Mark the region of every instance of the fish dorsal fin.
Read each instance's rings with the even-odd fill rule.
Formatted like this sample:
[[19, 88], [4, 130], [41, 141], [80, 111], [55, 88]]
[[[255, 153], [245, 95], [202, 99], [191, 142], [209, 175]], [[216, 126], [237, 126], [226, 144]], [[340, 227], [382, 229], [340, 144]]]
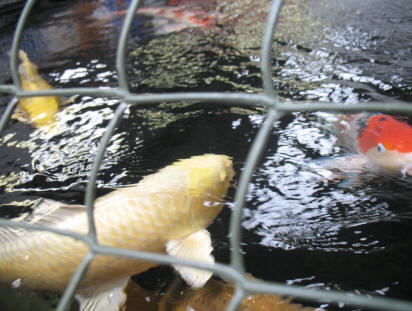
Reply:
[[[43, 199], [39, 205], [34, 209], [32, 213], [18, 217], [11, 220], [17, 222], [22, 222], [39, 224], [51, 227], [55, 227], [59, 223], [63, 221], [69, 217], [76, 216], [85, 211], [85, 206], [79, 205], [66, 205], [59, 202], [47, 199]], [[8, 241], [9, 242], [17, 238], [19, 238], [28, 233], [28, 230], [22, 228], [14, 227], [0, 227], [0, 244]]]
[[86, 290], [79, 293], [75, 296], [78, 301], [80, 306], [79, 311], [92, 311], [96, 310], [103, 311], [121, 311], [125, 310], [125, 304], [127, 297], [125, 290], [128, 284], [129, 278], [123, 278], [114, 282], [103, 284], [103, 286], [98, 287], [94, 287], [90, 290]]
[[20, 237], [26, 233], [26, 230], [22, 229], [23, 228], [9, 227], [0, 227], [0, 245], [4, 243], [12, 241]]
[[85, 212], [86, 207], [83, 205], [69, 205], [58, 202], [53, 200], [47, 199], [43, 199], [41, 202], [25, 220], [30, 223], [34, 223], [39, 224], [50, 226], [54, 226], [63, 221], [69, 217], [72, 217]]
[[[166, 243], [167, 254], [180, 258], [203, 261], [212, 264], [214, 263], [214, 258], [211, 254], [213, 249], [209, 232], [207, 230], [203, 229], [192, 234], [184, 238], [175, 240], [171, 240]], [[174, 265], [174, 267], [186, 282], [191, 286], [197, 288], [202, 287], [209, 279], [212, 276], [212, 272], [179, 265]]]

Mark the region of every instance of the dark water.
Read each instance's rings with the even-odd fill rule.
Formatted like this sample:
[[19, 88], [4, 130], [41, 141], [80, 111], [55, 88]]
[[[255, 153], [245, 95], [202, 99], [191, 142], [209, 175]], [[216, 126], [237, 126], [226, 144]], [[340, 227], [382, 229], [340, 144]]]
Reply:
[[[334, 128], [335, 115], [319, 113], [293, 113], [275, 123], [261, 161], [250, 185], [243, 221], [243, 247], [247, 271], [259, 278], [314, 288], [333, 289], [408, 299], [412, 300], [412, 204], [410, 198], [412, 183], [410, 179], [368, 170], [349, 175], [343, 180], [327, 180], [318, 170], [328, 159], [347, 155], [350, 149], [341, 142]], [[282, 12], [275, 41], [275, 58], [273, 62], [274, 83], [282, 99], [346, 102], [350, 103], [370, 100], [411, 102], [412, 96], [412, 4], [408, 1], [330, 1], [312, 0], [303, 2], [287, 1]], [[177, 33], [155, 32], [158, 19], [140, 15], [134, 20], [127, 61], [130, 87], [135, 92], [215, 91], [261, 92], [259, 65], [259, 37], [264, 25], [264, 15], [244, 13], [257, 6], [264, 11], [268, 5], [266, 1], [244, 1], [242, 7], [227, 3], [220, 7], [223, 16], [220, 25], [211, 29], [189, 28]], [[112, 187], [136, 182], [143, 176], [180, 158], [210, 152], [233, 156], [238, 177], [252, 140], [264, 119], [264, 113], [260, 109], [222, 106], [212, 103], [179, 103], [171, 105], [160, 104], [152, 108], [139, 109], [132, 107], [126, 112], [109, 146], [98, 177], [98, 193], [105, 193]], [[2, 139], [0, 177], [0, 216], [12, 217], [27, 209], [41, 196], [72, 203], [82, 203], [85, 185], [99, 141], [118, 103], [116, 99], [84, 97], [61, 109], [58, 125], [52, 132], [44, 133], [12, 120]], [[48, 3], [40, 2], [31, 17], [21, 46], [39, 66], [41, 74], [56, 88], [83, 86], [115, 86], [117, 82], [114, 60], [118, 36], [126, 3], [122, 1], [79, 1]], [[211, 226], [216, 260], [223, 262], [229, 261], [228, 226], [231, 203]], [[0, 29], [0, 83], [10, 83], [7, 55], [13, 19]], [[354, 308], [323, 305], [329, 310]], [[4, 107], [9, 99], [3, 95], [0, 104]]]

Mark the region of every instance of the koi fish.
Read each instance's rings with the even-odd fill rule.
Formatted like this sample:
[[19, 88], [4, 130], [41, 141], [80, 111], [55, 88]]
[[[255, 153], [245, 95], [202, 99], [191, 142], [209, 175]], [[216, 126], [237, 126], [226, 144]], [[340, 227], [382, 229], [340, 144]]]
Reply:
[[[207, 154], [179, 161], [167, 166], [156, 173], [146, 176], [136, 185], [116, 190], [95, 200], [94, 216], [99, 244], [128, 249], [169, 254], [174, 256], [214, 263], [210, 235], [206, 228], [221, 211], [224, 198], [234, 175], [231, 158], [224, 155]], [[68, 237], [42, 231], [13, 230], [0, 227], [0, 281], [15, 284], [35, 289], [42, 289], [61, 293], [89, 250], [85, 244]], [[82, 310], [119, 310], [125, 302], [124, 288], [130, 276], [140, 273], [157, 264], [139, 261], [127, 258], [98, 255], [93, 260], [79, 286], [76, 295]], [[54, 201], [46, 200], [33, 211], [30, 221], [83, 234], [87, 232], [87, 217], [83, 206], [69, 206]], [[189, 285], [200, 288], [211, 276], [212, 272], [181, 266], [174, 267]]]
[[345, 141], [352, 140], [353, 145], [358, 152], [363, 155], [372, 163], [379, 168], [390, 171], [400, 173], [404, 176], [408, 175], [412, 177], [412, 126], [405, 122], [399, 118], [388, 115], [382, 114], [369, 115], [365, 114], [355, 114], [357, 115], [344, 116], [341, 121], [340, 131], [345, 137]]
[[[221, 310], [226, 310], [233, 295], [234, 291], [234, 287], [232, 283], [214, 279], [210, 279], [203, 287], [198, 289], [181, 286], [179, 280], [175, 280], [169, 287], [165, 294], [160, 295], [158, 290], [150, 292], [149, 290], [144, 289], [137, 284], [131, 281], [127, 288], [128, 297], [126, 304], [126, 310], [131, 311], [143, 310], [150, 311], [181, 311], [194, 310], [198, 311]], [[303, 306], [293, 302], [288, 298], [284, 298], [275, 294], [253, 294], [244, 299], [238, 309], [240, 311], [319, 311], [323, 310]]]
[[[21, 121], [30, 122], [37, 128], [53, 123], [55, 119], [55, 115], [58, 111], [60, 98], [56, 96], [41, 96], [37, 97], [27, 97], [19, 99], [18, 110], [12, 117]], [[20, 78], [21, 86], [24, 91], [31, 91], [52, 89], [53, 87], [44, 80], [38, 73], [38, 69], [36, 65], [32, 63], [27, 55], [23, 50], [19, 50], [19, 58], [21, 62], [18, 68]]]
[[157, 19], [155, 24], [158, 26], [163, 26], [162, 30], [158, 30], [158, 33], [168, 33], [180, 31], [189, 28], [199, 27], [204, 28], [210, 28], [214, 26], [216, 22], [216, 16], [212, 14], [206, 12], [200, 9], [194, 9], [178, 7], [144, 7], [138, 9], [137, 13], [154, 17]]
[[[217, 22], [219, 16], [221, 15], [215, 10], [216, 4], [209, 4], [203, 1], [182, 1], [178, 0], [176, 1], [170, 1], [164, 6], [151, 6], [138, 8], [137, 13], [143, 15], [148, 16], [153, 18], [153, 23], [156, 27], [156, 34], [166, 34], [183, 30], [189, 28], [204, 28], [202, 29], [212, 28]], [[115, 16], [123, 15], [128, 11], [124, 10], [114, 12]]]

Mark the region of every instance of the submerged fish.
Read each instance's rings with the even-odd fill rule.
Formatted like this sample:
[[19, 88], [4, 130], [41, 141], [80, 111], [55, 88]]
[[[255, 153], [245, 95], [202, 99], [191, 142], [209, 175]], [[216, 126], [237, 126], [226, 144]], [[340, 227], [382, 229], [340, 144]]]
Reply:
[[[156, 34], [166, 34], [181, 31], [190, 28], [204, 28], [202, 29], [212, 28], [216, 25], [220, 14], [216, 10], [216, 4], [209, 1], [188, 1], [174, 0], [166, 2], [165, 6], [150, 6], [138, 8], [137, 13], [143, 15], [148, 16], [153, 18], [152, 22], [156, 28]], [[124, 10], [114, 12], [114, 15], [123, 15], [128, 11]]]
[[[175, 280], [168, 289], [166, 293], [162, 295], [157, 291], [150, 291], [142, 288], [133, 282], [130, 282], [127, 288], [127, 296], [126, 311], [136, 311], [140, 310], [153, 311], [186, 311], [190, 310], [203, 311], [210, 311], [208, 310], [221, 311], [226, 310], [233, 295], [234, 291], [234, 286], [230, 283], [214, 279], [210, 279], [202, 288], [196, 289], [182, 286], [178, 280]], [[322, 310], [304, 306], [292, 302], [291, 299], [287, 299], [275, 294], [254, 294], [246, 297], [242, 302], [238, 309], [240, 311], [309, 311]]]
[[341, 125], [340, 130], [346, 141], [350, 141], [359, 153], [367, 157], [367, 159], [377, 167], [394, 172], [400, 173], [404, 176], [408, 175], [412, 177], [412, 126], [405, 122], [399, 118], [388, 115], [382, 114], [369, 115], [365, 114], [357, 114], [355, 115], [345, 116], [341, 121]]
[[[19, 99], [18, 110], [12, 118], [30, 122], [37, 128], [53, 123], [55, 119], [55, 115], [58, 111], [59, 107], [59, 97], [55, 96], [40, 96], [36, 97], [27, 97]], [[54, 88], [44, 80], [38, 73], [38, 69], [36, 65], [32, 63], [27, 55], [23, 50], [19, 50], [19, 58], [21, 63], [18, 68], [22, 90], [28, 91], [48, 90]]]
[[[223, 155], [206, 154], [179, 161], [162, 169], [156, 173], [145, 177], [135, 186], [116, 190], [96, 200], [94, 212], [98, 240], [100, 244], [129, 249], [161, 253], [166, 252], [174, 256], [200, 260], [213, 263], [212, 248], [209, 233], [205, 229], [221, 211], [223, 198], [226, 194], [234, 174], [231, 158]], [[19, 285], [33, 288], [59, 292], [63, 291], [76, 269], [87, 253], [87, 246], [83, 243], [70, 238], [47, 232], [16, 230], [0, 228], [0, 281], [10, 283], [18, 280]], [[123, 290], [130, 276], [142, 272], [155, 265], [154, 263], [138, 261], [126, 258], [100, 255], [94, 258], [79, 286], [76, 297], [79, 301], [82, 310], [116, 310], [124, 303], [125, 297]], [[66, 206], [54, 201], [46, 201], [33, 212], [32, 221], [62, 229], [83, 233], [87, 233], [87, 218], [84, 208], [77, 206]], [[210, 278], [212, 273], [178, 265], [176, 269], [191, 286], [200, 287]]]
[[178, 7], [170, 6], [168, 7], [147, 7], [139, 8], [137, 12], [140, 14], [151, 16], [155, 18], [155, 25], [162, 28], [157, 30], [157, 33], [162, 34], [169, 33], [195, 27], [210, 28], [216, 24], [217, 20], [216, 14], [209, 13], [201, 9]]

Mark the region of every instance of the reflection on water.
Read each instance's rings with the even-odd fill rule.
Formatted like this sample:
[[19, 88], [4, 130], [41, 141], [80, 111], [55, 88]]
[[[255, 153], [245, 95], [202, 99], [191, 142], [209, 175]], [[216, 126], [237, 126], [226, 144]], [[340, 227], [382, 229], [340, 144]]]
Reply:
[[286, 48], [277, 45], [279, 53], [279, 62], [278, 75], [282, 76], [280, 83], [286, 83], [287, 89], [292, 88], [292, 95], [297, 99], [305, 98], [315, 100], [325, 100], [355, 102], [359, 100], [371, 99], [388, 101], [396, 99], [411, 100], [411, 78], [412, 69], [410, 61], [411, 50], [409, 44], [412, 35], [410, 31], [410, 2], [406, 1], [387, 2], [383, 1], [333, 1], [312, 0], [307, 3], [310, 15], [305, 18], [312, 20], [315, 29], [312, 36], [309, 30], [302, 30], [297, 34], [285, 36], [295, 44]]
[[324, 43], [331, 47], [350, 64], [356, 64], [363, 71], [365, 76], [380, 80], [387, 84], [395, 91], [399, 88], [407, 94], [402, 94], [401, 98], [410, 99], [412, 67], [410, 61], [411, 49], [409, 43], [412, 38], [410, 30], [411, 14], [410, 2], [403, 0], [393, 2], [381, 1], [360, 1], [347, 0], [343, 1], [312, 1], [315, 8], [320, 5], [329, 9], [329, 14], [324, 16], [316, 15], [334, 29], [329, 38]]
[[[328, 161], [349, 155], [350, 149], [342, 143], [334, 126], [335, 116], [324, 113], [293, 113], [275, 122], [265, 152], [250, 185], [242, 223], [244, 230], [243, 248], [248, 271], [260, 278], [311, 287], [330, 288], [410, 299], [412, 244], [410, 191], [412, 180], [365, 169], [355, 169], [343, 179], [326, 179], [322, 172], [322, 167], [344, 162]], [[411, 99], [411, 4], [407, 1], [325, 1], [321, 0], [299, 1], [289, 0], [284, 6], [275, 38], [273, 68], [274, 84], [283, 100], [320, 100], [351, 103], [370, 100], [394, 101]], [[259, 45], [269, 1], [204, 2], [205, 11], [217, 10], [219, 21], [215, 27], [204, 29], [197, 27], [166, 33], [155, 33], [151, 17], [138, 15], [133, 27], [127, 64], [130, 88], [135, 92], [218, 91], [257, 92], [261, 90], [259, 63]], [[150, 108], [129, 107], [109, 143], [98, 177], [98, 190], [137, 182], [143, 176], [179, 158], [210, 152], [228, 154], [234, 158], [238, 176], [253, 138], [265, 118], [262, 110], [217, 105], [181, 102], [170, 105], [162, 103]], [[0, 173], [2, 216], [16, 215], [19, 208], [24, 212], [29, 202], [38, 199], [39, 194], [63, 201], [80, 203], [98, 144], [119, 100], [110, 98], [94, 98], [83, 96], [64, 106], [58, 114], [56, 126], [49, 132], [35, 130], [28, 125], [12, 121], [1, 141], [0, 154], [4, 161]], [[48, 18], [40, 11], [35, 11], [21, 44], [40, 67], [40, 73], [54, 88], [80, 86], [117, 86], [114, 58], [118, 35], [124, 13], [124, 1], [73, 1], [70, 5], [53, 8]], [[228, 226], [229, 208], [211, 227], [217, 261], [228, 262]], [[1, 47], [0, 69], [7, 68], [6, 44]], [[9, 42], [10, 35], [1, 29], [0, 42]], [[0, 70], [0, 82], [9, 81], [7, 70]], [[3, 107], [7, 98], [0, 98]], [[147, 5], [161, 5], [159, 1]]]
[[145, 45], [138, 46], [131, 52], [132, 64], [131, 87], [139, 92], [156, 89], [160, 91], [205, 90], [225, 91], [233, 89], [239, 91], [256, 92], [260, 89], [259, 71], [258, 64], [234, 48], [223, 44], [215, 34], [207, 37], [200, 35], [197, 29], [192, 32], [174, 33], [160, 36], [151, 40]]
[[[69, 188], [76, 184], [86, 182], [100, 139], [104, 133], [104, 127], [113, 116], [113, 106], [118, 104], [118, 100], [113, 100], [98, 98], [83, 97], [79, 103], [72, 104], [57, 115], [57, 125], [46, 131], [42, 129], [35, 130], [25, 141], [14, 140], [13, 134], [6, 137], [5, 145], [13, 148], [16, 152], [27, 150], [31, 157], [31, 163], [22, 167], [19, 173], [21, 180], [16, 180], [13, 175], [3, 175], [1, 179], [8, 191], [17, 190], [23, 191], [36, 190], [55, 190]], [[122, 134], [120, 133], [113, 136], [106, 152], [107, 156], [102, 165], [103, 170], [109, 168], [122, 156], [122, 151], [128, 146], [124, 146]], [[56, 187], [56, 182], [63, 184]], [[114, 183], [118, 178], [113, 178]]]
[[[385, 195], [385, 189], [391, 189], [395, 183], [398, 189], [390, 191], [393, 196], [406, 199], [410, 188], [410, 183], [385, 178], [374, 172], [360, 172], [351, 180], [328, 180], [317, 170], [313, 170], [314, 159], [332, 158], [342, 150], [336, 145], [337, 137], [326, 128], [321, 119], [311, 115], [298, 114], [284, 129], [277, 124], [272, 136], [277, 137], [277, 149], [266, 155], [256, 173], [248, 195], [248, 207], [245, 211], [244, 227], [261, 237], [260, 244], [270, 247], [280, 247], [287, 250], [303, 247], [310, 249], [321, 249], [325, 251], [348, 251], [358, 253], [374, 251], [385, 248], [379, 241], [371, 240], [371, 237], [355, 233], [362, 224], [383, 221], [397, 220], [410, 216], [402, 211], [393, 210], [386, 200], [391, 198]], [[355, 239], [349, 242], [339, 235], [343, 228], [352, 228]], [[382, 189], [375, 189], [378, 183]]]

